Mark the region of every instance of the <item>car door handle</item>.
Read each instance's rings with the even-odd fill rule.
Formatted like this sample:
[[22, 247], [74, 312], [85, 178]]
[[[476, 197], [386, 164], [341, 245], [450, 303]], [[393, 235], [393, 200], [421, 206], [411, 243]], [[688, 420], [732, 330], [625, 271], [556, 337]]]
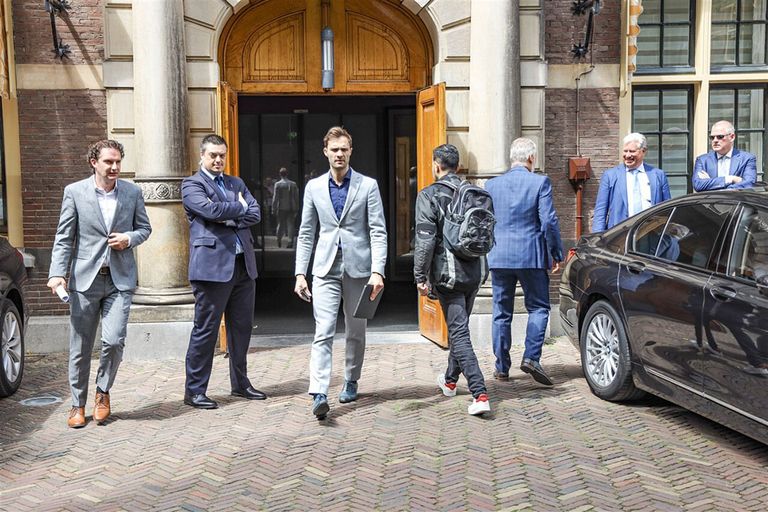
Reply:
[[723, 302], [726, 302], [736, 297], [737, 293], [733, 290], [729, 288], [716, 287], [712, 287], [709, 291], [710, 295], [716, 300]]
[[631, 262], [627, 264], [627, 267], [628, 271], [635, 274], [639, 274], [643, 272], [646, 268], [645, 264], [638, 262]]

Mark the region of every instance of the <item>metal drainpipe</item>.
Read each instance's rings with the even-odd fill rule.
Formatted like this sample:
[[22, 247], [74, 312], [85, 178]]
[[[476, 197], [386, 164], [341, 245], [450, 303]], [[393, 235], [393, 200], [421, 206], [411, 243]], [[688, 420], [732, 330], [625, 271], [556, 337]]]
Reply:
[[[587, 70], [582, 72], [575, 78], [576, 86], [576, 152], [578, 157], [582, 157], [580, 145], [580, 125], [579, 121], [580, 113], [580, 81], [582, 77], [593, 71], [595, 67], [591, 61], [590, 66]], [[576, 192], [576, 212], [575, 239], [577, 240], [581, 237], [583, 228], [583, 195], [584, 181], [579, 182]], [[592, 55], [590, 52], [590, 61]]]

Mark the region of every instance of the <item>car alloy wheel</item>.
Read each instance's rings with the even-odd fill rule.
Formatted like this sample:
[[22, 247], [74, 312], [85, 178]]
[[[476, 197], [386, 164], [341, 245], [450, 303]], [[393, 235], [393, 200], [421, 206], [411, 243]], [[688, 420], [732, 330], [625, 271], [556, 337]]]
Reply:
[[0, 396], [9, 396], [17, 390], [20, 384], [24, 367], [24, 352], [23, 329], [19, 312], [13, 303], [6, 301], [2, 308], [0, 340]]
[[601, 313], [594, 316], [588, 325], [587, 336], [585, 341], [587, 358], [586, 368], [592, 380], [601, 386], [606, 387], [615, 380], [619, 358], [618, 345], [618, 336], [615, 324], [607, 314]]
[[607, 301], [600, 300], [591, 305], [582, 324], [580, 341], [582, 368], [591, 390], [595, 395], [605, 400], [615, 401], [630, 400], [642, 397], [645, 393], [634, 386], [629, 344], [623, 324], [618, 313]]

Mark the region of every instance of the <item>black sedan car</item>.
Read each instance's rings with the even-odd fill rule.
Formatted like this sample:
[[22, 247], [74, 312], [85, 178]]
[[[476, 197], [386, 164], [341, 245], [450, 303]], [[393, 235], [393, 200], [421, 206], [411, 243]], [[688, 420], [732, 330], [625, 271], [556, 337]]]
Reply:
[[0, 237], [0, 397], [6, 397], [16, 392], [21, 382], [24, 369], [24, 333], [27, 316], [24, 299], [23, 289], [27, 276], [23, 255], [15, 248], [4, 237]]
[[584, 236], [570, 253], [559, 284], [561, 325], [580, 352], [584, 374], [593, 393], [602, 399], [614, 401], [632, 400], [650, 392], [768, 444], [768, 193], [763, 189], [737, 191], [727, 190], [690, 195], [659, 204], [604, 232]]

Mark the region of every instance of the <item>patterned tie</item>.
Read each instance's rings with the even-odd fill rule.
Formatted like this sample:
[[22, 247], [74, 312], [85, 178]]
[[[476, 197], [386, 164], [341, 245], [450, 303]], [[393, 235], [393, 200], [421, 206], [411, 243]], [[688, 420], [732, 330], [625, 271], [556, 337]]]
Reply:
[[639, 169], [634, 169], [630, 171], [633, 174], [634, 178], [632, 194], [633, 200], [632, 211], [630, 212], [630, 216], [635, 215], [643, 210], [642, 205], [642, 196], [640, 183], [639, 176]]

